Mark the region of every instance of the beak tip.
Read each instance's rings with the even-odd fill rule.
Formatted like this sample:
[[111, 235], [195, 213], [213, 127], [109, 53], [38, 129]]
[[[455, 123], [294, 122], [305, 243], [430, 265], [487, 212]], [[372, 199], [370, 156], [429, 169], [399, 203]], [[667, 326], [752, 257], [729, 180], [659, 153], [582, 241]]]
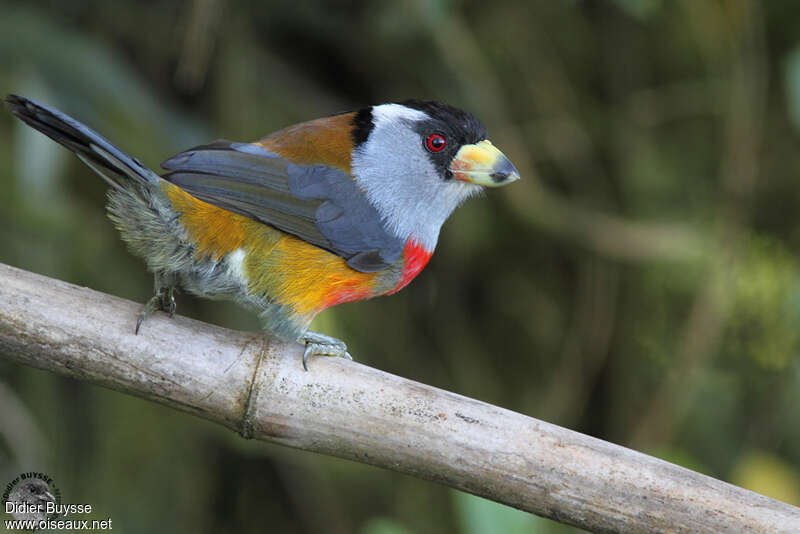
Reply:
[[495, 185], [504, 185], [519, 180], [520, 178], [519, 172], [509, 160], [504, 158], [501, 164], [490, 175], [490, 176]]

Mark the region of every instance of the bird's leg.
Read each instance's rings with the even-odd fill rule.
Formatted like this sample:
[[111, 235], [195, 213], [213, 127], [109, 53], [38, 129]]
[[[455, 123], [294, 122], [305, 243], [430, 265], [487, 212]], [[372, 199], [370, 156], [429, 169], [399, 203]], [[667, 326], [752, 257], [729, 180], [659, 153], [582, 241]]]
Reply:
[[177, 290], [174, 275], [169, 275], [162, 273], [156, 273], [154, 277], [154, 295], [145, 305], [138, 317], [135, 332], [137, 334], [144, 320], [155, 311], [159, 310], [167, 312], [173, 318], [176, 308], [175, 293]]
[[310, 355], [332, 356], [345, 358], [352, 361], [352, 357], [347, 350], [346, 344], [340, 340], [323, 334], [311, 331], [306, 331], [298, 341], [305, 343], [306, 347], [303, 357], [303, 368], [308, 371], [307, 362]]

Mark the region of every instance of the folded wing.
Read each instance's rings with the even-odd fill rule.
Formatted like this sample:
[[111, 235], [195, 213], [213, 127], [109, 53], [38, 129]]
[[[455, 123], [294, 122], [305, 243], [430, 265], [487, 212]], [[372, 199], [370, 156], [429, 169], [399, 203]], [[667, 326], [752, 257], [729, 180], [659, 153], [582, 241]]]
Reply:
[[401, 257], [404, 244], [401, 239], [387, 232], [379, 214], [349, 175], [342, 171], [325, 165], [297, 165], [256, 144], [217, 141], [182, 152], [163, 163], [162, 167], [169, 171], [163, 178], [205, 202], [268, 224], [346, 259], [349, 266], [361, 272], [375, 272], [385, 269]]

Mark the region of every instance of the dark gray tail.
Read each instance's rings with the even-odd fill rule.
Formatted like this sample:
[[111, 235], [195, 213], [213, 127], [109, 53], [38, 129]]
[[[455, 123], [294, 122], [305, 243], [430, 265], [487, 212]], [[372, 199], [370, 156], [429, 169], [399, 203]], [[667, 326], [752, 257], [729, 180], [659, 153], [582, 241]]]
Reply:
[[160, 178], [136, 159], [126, 154], [92, 129], [85, 125], [53, 108], [24, 97], [16, 95], [8, 95], [4, 101], [12, 113], [30, 126], [38, 130], [75, 153], [82, 161], [114, 187], [121, 188], [130, 180], [142, 183], [156, 184]]

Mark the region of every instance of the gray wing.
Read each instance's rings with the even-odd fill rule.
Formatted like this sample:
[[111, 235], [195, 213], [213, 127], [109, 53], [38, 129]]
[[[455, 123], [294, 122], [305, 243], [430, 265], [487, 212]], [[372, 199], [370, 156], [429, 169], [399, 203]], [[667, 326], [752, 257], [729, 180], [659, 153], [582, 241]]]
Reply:
[[224, 141], [215, 142], [183, 152], [164, 162], [161, 166], [169, 171], [163, 178], [203, 201], [268, 224], [345, 258], [351, 267], [362, 272], [376, 272], [386, 268], [402, 256], [403, 240], [387, 232], [377, 211], [349, 175], [337, 169], [323, 165], [297, 165], [257, 145]]

